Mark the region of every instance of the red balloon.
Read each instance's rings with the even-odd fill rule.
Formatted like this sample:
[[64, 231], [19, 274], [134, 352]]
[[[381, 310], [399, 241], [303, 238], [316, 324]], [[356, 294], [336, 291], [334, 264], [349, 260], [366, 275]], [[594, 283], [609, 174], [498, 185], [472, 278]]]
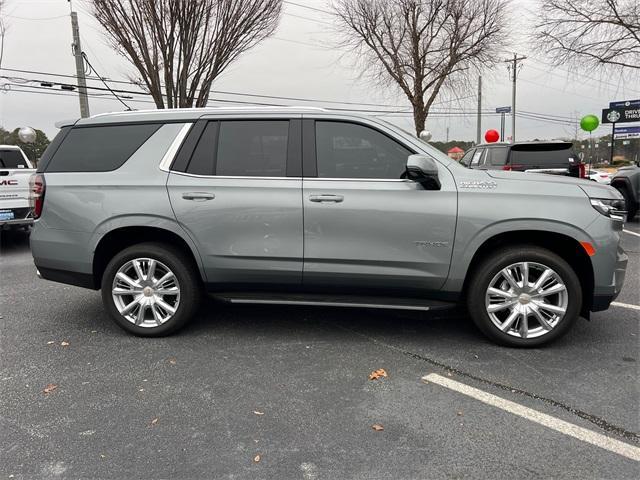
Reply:
[[493, 129], [491, 129], [486, 131], [485, 135], [485, 139], [487, 143], [493, 143], [497, 142], [500, 138], [499, 132]]

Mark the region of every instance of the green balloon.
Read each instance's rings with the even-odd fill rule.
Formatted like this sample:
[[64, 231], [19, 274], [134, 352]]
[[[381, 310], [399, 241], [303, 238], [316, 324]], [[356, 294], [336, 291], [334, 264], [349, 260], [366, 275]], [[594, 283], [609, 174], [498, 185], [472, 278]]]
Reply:
[[597, 116], [591, 114], [583, 117], [580, 122], [580, 125], [583, 130], [587, 132], [591, 132], [599, 127], [600, 122]]

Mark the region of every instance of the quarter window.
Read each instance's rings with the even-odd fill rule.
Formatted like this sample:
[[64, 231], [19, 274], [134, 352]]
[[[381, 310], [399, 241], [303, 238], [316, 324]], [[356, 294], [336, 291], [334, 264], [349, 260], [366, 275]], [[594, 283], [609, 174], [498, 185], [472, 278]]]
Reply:
[[253, 176], [282, 177], [286, 176], [286, 168], [289, 121], [221, 121], [217, 150], [215, 174], [222, 176]]
[[382, 179], [400, 179], [405, 172], [407, 159], [412, 152], [387, 136], [371, 128], [355, 124], [343, 122], [316, 121], [316, 147], [318, 178], [359, 178]]
[[115, 170], [121, 167], [161, 126], [160, 124], [133, 124], [131, 125], [80, 127], [71, 129], [46, 167], [47, 172], [102, 172]]

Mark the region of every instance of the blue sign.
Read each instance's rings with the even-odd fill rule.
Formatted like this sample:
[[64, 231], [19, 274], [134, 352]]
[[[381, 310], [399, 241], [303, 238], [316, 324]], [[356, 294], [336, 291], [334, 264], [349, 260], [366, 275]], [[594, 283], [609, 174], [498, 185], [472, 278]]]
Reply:
[[638, 100], [634, 100], [620, 101], [610, 102], [609, 107], [610, 108], [631, 107], [640, 107], [640, 99]]
[[616, 134], [620, 133], [621, 134], [636, 133], [640, 133], [640, 126], [636, 127], [617, 127], [615, 128], [615, 132]]
[[511, 106], [507, 106], [503, 107], [500, 107], [496, 108], [496, 113], [511, 113]]
[[614, 139], [625, 139], [640, 138], [640, 126], [635, 127], [616, 127], [614, 133]]

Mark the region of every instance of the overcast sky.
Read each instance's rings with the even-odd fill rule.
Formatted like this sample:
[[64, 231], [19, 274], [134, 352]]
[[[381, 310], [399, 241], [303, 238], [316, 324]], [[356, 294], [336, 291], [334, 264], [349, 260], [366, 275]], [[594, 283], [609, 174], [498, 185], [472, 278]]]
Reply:
[[[214, 90], [341, 102], [358, 102], [391, 105], [387, 108], [362, 105], [353, 108], [387, 110], [409, 108], [406, 99], [394, 89], [377, 87], [361, 77], [348, 53], [335, 46], [335, 28], [328, 10], [328, 0], [298, 0], [285, 3], [280, 24], [274, 35], [243, 55], [214, 83]], [[518, 81], [518, 109], [552, 118], [581, 116], [590, 113], [599, 114], [609, 101], [640, 98], [640, 78], [623, 81], [617, 75], [609, 76], [602, 72], [550, 67], [540, 51], [529, 46], [526, 38], [516, 37], [513, 47], [519, 55], [526, 55]], [[7, 27], [3, 68], [72, 75], [76, 72], [71, 51], [71, 32], [68, 0], [6, 0], [5, 21]], [[27, 125], [44, 130], [50, 137], [56, 133], [55, 121], [80, 116], [77, 95], [56, 89], [57, 96], [46, 94], [48, 90], [38, 90], [41, 94], [18, 92], [28, 88], [5, 85], [23, 83], [27, 80], [74, 81], [60, 77], [1, 70], [0, 75], [14, 78], [0, 80], [0, 124], [8, 129]], [[73, 4], [79, 15], [82, 46], [100, 75], [116, 80], [126, 80], [134, 71], [125, 59], [117, 54], [107, 43], [101, 28], [89, 13], [86, 2], [75, 0]], [[462, 116], [429, 118], [426, 125], [436, 140], [445, 140], [447, 127], [450, 139], [475, 140], [476, 124], [475, 114]], [[505, 63], [483, 77], [483, 108], [490, 109], [511, 104], [511, 85]], [[517, 118], [517, 140], [574, 136], [574, 127], [532, 118]], [[514, 0], [514, 17], [520, 23], [514, 26], [515, 32], [527, 32], [529, 23], [535, 16], [536, 0]], [[455, 101], [444, 94], [438, 101], [437, 111], [473, 111], [476, 107], [476, 97]], [[347, 108], [349, 104], [259, 99], [215, 93], [211, 98]], [[90, 99], [91, 114], [122, 110], [118, 101], [106, 96]], [[411, 115], [393, 115], [386, 118], [408, 129], [413, 130]], [[499, 116], [483, 117], [483, 132], [488, 128], [499, 128]], [[153, 108], [153, 104], [130, 101], [132, 108]], [[596, 134], [610, 133], [610, 127], [600, 127]], [[113, 83], [113, 88], [138, 88]], [[468, 92], [458, 96], [470, 97]], [[101, 86], [96, 81], [89, 85]]]

